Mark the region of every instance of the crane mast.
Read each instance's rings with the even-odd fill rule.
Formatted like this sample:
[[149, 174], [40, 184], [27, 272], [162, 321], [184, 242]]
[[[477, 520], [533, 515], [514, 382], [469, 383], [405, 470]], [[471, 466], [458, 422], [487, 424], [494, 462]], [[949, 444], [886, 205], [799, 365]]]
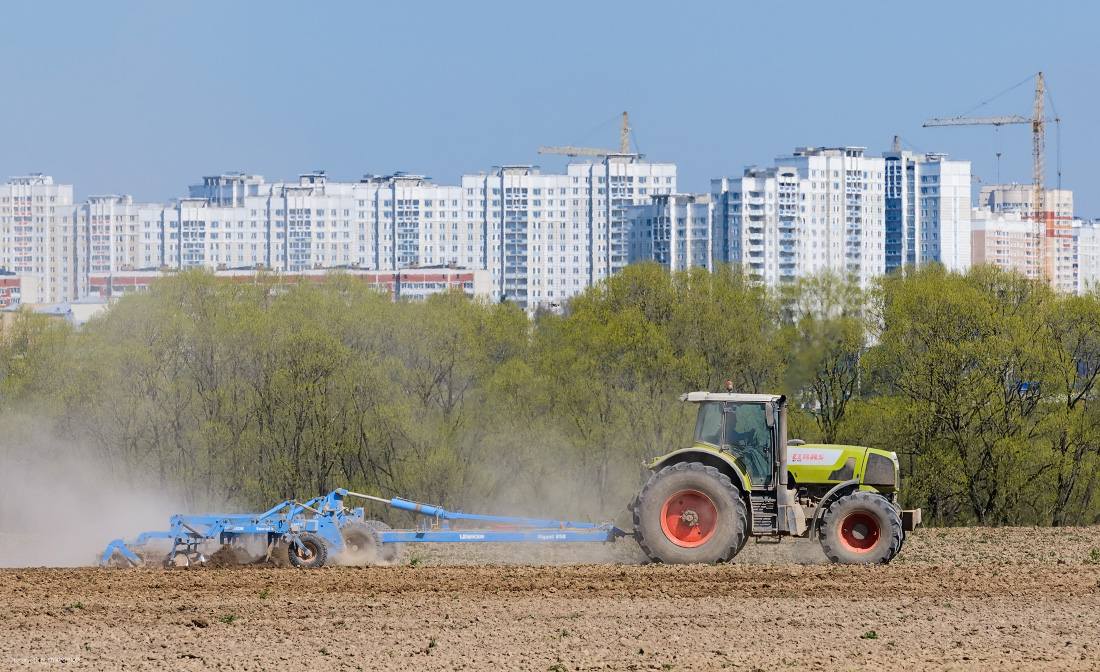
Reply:
[[1042, 72], [1038, 73], [1033, 114], [1031, 119], [1033, 146], [1033, 192], [1032, 196], [1033, 208], [1033, 225], [1037, 228], [1038, 248], [1038, 256], [1042, 261], [1048, 282], [1054, 275], [1053, 261], [1048, 255], [1047, 239], [1052, 233], [1047, 221], [1045, 198], [1045, 148], [1044, 125], [1044, 85]]
[[631, 129], [629, 125], [627, 110], [622, 113], [622, 121], [620, 139], [620, 146], [619, 150], [621, 154], [626, 154], [630, 153], [629, 133]]

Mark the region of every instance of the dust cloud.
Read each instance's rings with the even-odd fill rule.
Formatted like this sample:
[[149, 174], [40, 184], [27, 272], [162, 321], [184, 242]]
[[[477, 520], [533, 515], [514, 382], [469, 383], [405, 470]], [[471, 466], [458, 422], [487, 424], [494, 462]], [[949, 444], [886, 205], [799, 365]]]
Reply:
[[144, 531], [167, 529], [170, 516], [184, 510], [150, 485], [138, 483], [119, 470], [113, 469], [105, 459], [87, 445], [61, 439], [48, 430], [48, 423], [28, 414], [8, 411], [0, 419], [4, 431], [0, 435], [0, 567], [75, 567], [95, 564], [110, 541], [122, 537], [129, 539]]

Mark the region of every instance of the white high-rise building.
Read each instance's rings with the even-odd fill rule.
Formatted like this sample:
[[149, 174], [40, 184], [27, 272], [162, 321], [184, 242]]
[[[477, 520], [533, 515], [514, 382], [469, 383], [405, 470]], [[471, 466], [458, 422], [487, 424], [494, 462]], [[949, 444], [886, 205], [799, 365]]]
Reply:
[[671, 271], [685, 270], [692, 267], [712, 268], [714, 260], [712, 224], [710, 197], [705, 194], [666, 194], [653, 196], [650, 204], [630, 206], [627, 211], [631, 226], [630, 239], [630, 263], [648, 260], [654, 260], [662, 264]]
[[723, 178], [712, 180], [711, 200], [714, 206], [714, 229], [717, 239], [713, 247], [720, 252], [715, 260], [740, 265], [769, 286], [792, 280], [827, 266], [823, 240], [820, 249], [808, 240], [807, 221], [798, 205], [804, 198], [805, 185], [796, 167], [781, 167], [766, 169], [747, 169], [742, 178]]
[[553, 307], [630, 263], [630, 231], [629, 206], [647, 203], [652, 195], [676, 193], [676, 165], [671, 163], [647, 163], [637, 154], [613, 154], [598, 162], [575, 162], [568, 164], [566, 174], [544, 174], [532, 166], [505, 166], [486, 174], [462, 176], [463, 198], [480, 210], [484, 225], [487, 268], [492, 271], [493, 284], [500, 297], [512, 300], [531, 311], [541, 305]]
[[827, 269], [855, 274], [862, 287], [868, 287], [873, 279], [884, 272], [885, 221], [884, 216], [884, 159], [865, 156], [863, 147], [799, 148], [791, 155], [778, 157], [774, 168], [746, 170], [744, 177], [712, 179], [713, 237], [714, 260], [740, 264], [766, 283], [774, 285]]
[[[462, 259], [443, 253], [445, 234], [468, 220], [458, 206], [460, 188], [436, 185], [417, 175], [366, 176], [359, 182], [334, 182], [319, 172], [300, 175], [296, 183], [265, 183], [262, 177], [234, 175], [204, 178], [204, 184], [191, 187], [191, 198], [183, 199], [166, 209], [162, 234], [167, 242], [165, 264], [171, 267], [200, 266], [238, 268], [259, 266], [290, 272], [341, 266], [390, 270], [445, 263], [477, 264], [473, 251]], [[146, 263], [154, 262], [152, 253]]]
[[803, 188], [804, 197], [799, 197], [798, 212], [806, 221], [811, 246], [806, 260], [812, 264], [824, 257], [828, 268], [852, 273], [863, 287], [869, 287], [873, 279], [885, 271], [884, 159], [864, 156], [865, 147], [842, 147], [838, 148], [798, 148], [793, 155], [776, 158], [777, 167], [794, 167], [808, 186]]
[[1093, 290], [1100, 289], [1100, 220], [1084, 221], [1076, 218], [1073, 222], [1073, 227], [1077, 265], [1077, 293], [1082, 294]]
[[971, 265], [971, 234], [970, 225], [971, 203], [971, 179], [970, 162], [947, 160], [943, 153], [914, 154], [906, 151], [883, 152], [885, 161], [886, 253], [885, 271], [889, 272], [904, 266], [919, 266], [929, 262], [939, 262], [950, 270], [966, 271]]

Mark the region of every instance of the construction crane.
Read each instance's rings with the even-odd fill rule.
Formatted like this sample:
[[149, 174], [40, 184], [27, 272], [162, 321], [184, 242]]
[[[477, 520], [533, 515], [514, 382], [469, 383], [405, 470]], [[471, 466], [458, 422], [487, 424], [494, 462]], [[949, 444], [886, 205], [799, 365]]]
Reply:
[[987, 125], [1000, 126], [1014, 124], [1030, 124], [1032, 128], [1032, 149], [1033, 159], [1032, 182], [1032, 217], [1038, 255], [1043, 261], [1043, 270], [1048, 283], [1052, 275], [1052, 260], [1048, 258], [1046, 239], [1053, 233], [1049, 214], [1046, 209], [1045, 178], [1045, 144], [1044, 123], [1052, 121], [1059, 124], [1060, 120], [1056, 117], [1052, 119], [1045, 118], [1044, 109], [1044, 99], [1045, 91], [1043, 73], [1038, 72], [1032, 116], [1028, 118], [1019, 115], [982, 117], [963, 117], [928, 119], [922, 126], [927, 127], [975, 125]]
[[622, 114], [622, 120], [619, 150], [609, 150], [568, 146], [561, 147], [553, 146], [539, 147], [538, 154], [547, 154], [564, 155], [573, 157], [580, 156], [589, 156], [602, 157], [614, 154], [630, 154], [629, 134], [631, 130], [628, 119], [628, 114], [625, 110]]

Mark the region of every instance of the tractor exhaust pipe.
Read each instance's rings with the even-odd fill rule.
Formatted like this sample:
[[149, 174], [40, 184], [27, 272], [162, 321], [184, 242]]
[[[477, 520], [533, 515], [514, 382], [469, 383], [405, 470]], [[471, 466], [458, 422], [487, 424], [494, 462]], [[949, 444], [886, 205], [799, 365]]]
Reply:
[[778, 402], [777, 408], [779, 429], [778, 432], [779, 437], [778, 458], [779, 481], [782, 501], [785, 505], [790, 497], [781, 493], [786, 493], [788, 481], [787, 428], [787, 405], [782, 397]]

